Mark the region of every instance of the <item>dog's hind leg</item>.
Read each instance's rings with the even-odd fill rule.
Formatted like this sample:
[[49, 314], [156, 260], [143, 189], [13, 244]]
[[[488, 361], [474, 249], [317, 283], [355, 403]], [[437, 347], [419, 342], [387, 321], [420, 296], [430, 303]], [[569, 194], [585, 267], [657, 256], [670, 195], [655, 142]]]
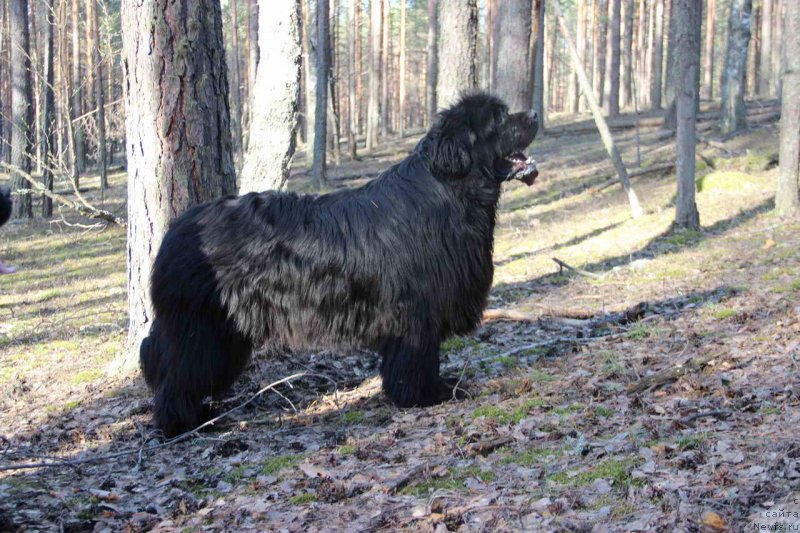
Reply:
[[395, 404], [401, 407], [428, 406], [442, 402], [452, 395], [452, 390], [439, 374], [440, 336], [424, 324], [415, 324], [404, 338], [387, 339], [380, 348], [382, 358], [381, 374], [383, 381], [383, 390]]
[[[216, 320], [208, 315], [191, 317], [188, 313], [177, 320], [181, 322], [168, 329], [161, 324], [158, 342], [154, 343], [152, 330], [147, 346], [143, 341], [142, 348], [142, 365], [148, 382], [155, 392], [154, 405], [154, 416], [157, 426], [169, 437], [198, 426], [207, 419], [211, 412], [202, 404], [205, 397], [223, 392], [229, 388], [247, 364], [252, 348], [250, 341], [237, 331], [229, 320]], [[145, 350], [153, 351], [155, 347], [161, 350], [158, 368], [154, 373], [147, 360], [154, 357], [145, 355]]]

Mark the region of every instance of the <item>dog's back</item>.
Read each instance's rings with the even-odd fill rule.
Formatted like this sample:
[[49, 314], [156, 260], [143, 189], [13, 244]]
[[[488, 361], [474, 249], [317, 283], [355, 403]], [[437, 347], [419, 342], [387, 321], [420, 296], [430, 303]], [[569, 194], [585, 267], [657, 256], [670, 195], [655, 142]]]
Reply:
[[0, 226], [4, 225], [10, 217], [12, 211], [12, 207], [11, 192], [9, 188], [5, 187], [0, 187]]

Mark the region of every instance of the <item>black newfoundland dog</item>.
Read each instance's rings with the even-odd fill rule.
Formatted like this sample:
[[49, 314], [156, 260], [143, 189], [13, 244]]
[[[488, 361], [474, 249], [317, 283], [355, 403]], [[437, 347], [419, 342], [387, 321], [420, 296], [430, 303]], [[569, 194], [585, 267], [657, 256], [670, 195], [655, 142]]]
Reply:
[[534, 162], [521, 153], [537, 135], [537, 115], [532, 112], [509, 114], [507, 106], [495, 97], [480, 93], [464, 96], [457, 105], [440, 113], [435, 124], [407, 158], [361, 188], [312, 197], [274, 191], [224, 198], [192, 208], [175, 220], [164, 239], [154, 264], [151, 284], [154, 318], [149, 335], [141, 344], [140, 356], [144, 377], [155, 394], [155, 421], [167, 436], [195, 427], [205, 417], [204, 398], [227, 390], [244, 368], [254, 348], [293, 349], [357, 347], [381, 353], [383, 390], [399, 406], [429, 406], [450, 397], [452, 387], [439, 376], [439, 344], [450, 336], [468, 333], [479, 324], [493, 277], [492, 251], [496, 212], [502, 182], [518, 178], [530, 186], [538, 173]]

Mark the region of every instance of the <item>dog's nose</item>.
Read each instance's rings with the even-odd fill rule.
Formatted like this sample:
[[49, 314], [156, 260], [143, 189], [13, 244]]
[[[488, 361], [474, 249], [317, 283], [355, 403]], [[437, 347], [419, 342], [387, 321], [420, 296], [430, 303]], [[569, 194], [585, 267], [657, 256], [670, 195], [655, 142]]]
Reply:
[[531, 110], [528, 115], [531, 120], [538, 123], [538, 114], [535, 110]]

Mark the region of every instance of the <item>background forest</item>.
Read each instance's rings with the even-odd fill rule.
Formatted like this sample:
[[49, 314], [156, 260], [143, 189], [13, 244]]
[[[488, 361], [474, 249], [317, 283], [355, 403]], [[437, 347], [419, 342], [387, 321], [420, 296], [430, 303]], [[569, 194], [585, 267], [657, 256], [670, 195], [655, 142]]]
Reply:
[[[0, 0], [0, 185], [13, 189], [14, 218], [0, 229], [0, 258], [19, 272], [0, 276], [0, 531], [10, 530], [563, 531], [729, 531], [800, 527], [800, 447], [797, 442], [800, 334], [800, 0]], [[146, 290], [153, 256], [170, 221], [192, 205], [228, 194], [275, 189], [315, 194], [361, 186], [407, 155], [444, 107], [474, 88], [492, 91], [518, 110], [537, 109], [542, 129], [530, 149], [541, 173], [533, 187], [504, 184], [496, 230], [494, 284], [480, 330], [442, 344], [442, 370], [459, 378], [469, 397], [426, 409], [398, 409], [381, 394], [376, 355], [320, 353], [256, 357], [230, 396], [214, 401], [223, 418], [212, 429], [163, 441], [150, 423], [152, 396], [139, 376], [137, 347], [151, 314]]]

